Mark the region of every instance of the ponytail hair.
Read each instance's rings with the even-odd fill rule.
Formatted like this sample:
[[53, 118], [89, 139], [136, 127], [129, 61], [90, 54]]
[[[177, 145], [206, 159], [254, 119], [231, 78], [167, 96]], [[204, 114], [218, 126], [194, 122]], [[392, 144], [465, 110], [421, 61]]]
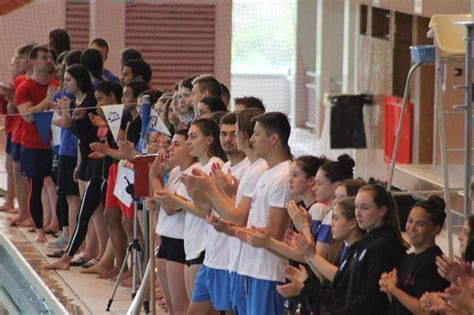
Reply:
[[353, 159], [347, 154], [341, 154], [337, 159], [337, 161], [330, 161], [322, 165], [321, 168], [325, 173], [325, 177], [329, 179], [333, 183], [334, 183], [348, 179], [353, 179], [353, 170], [355, 163]]
[[318, 170], [321, 166], [322, 165], [327, 162], [327, 158], [323, 155], [320, 157], [308, 155], [304, 156], [301, 156], [295, 159], [294, 161], [298, 166], [304, 173], [305, 174], [305, 178], [308, 179], [313, 176], [315, 176]]
[[385, 207], [387, 210], [382, 220], [382, 226], [390, 229], [399, 241], [404, 247], [408, 248], [410, 246], [402, 239], [400, 228], [400, 223], [396, 203], [391, 193], [385, 190], [385, 188], [379, 185], [365, 185], [359, 189], [359, 192], [364, 191], [369, 192], [372, 197], [374, 202], [378, 208]]

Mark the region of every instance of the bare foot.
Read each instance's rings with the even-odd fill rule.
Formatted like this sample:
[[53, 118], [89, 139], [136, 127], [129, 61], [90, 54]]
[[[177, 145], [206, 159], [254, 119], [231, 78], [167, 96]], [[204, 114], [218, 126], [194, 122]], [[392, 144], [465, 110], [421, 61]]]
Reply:
[[[133, 277], [130, 277], [126, 279], [121, 281], [121, 286], [124, 287], [131, 288], [133, 283], [132, 278]], [[139, 286], [141, 282], [139, 278], [137, 277], [136, 281], [136, 285]]]
[[8, 212], [6, 213], [11, 214], [18, 214], [19, 212], [20, 211], [16, 208], [12, 208], [6, 211]]
[[17, 225], [20, 227], [24, 228], [28, 228], [33, 227], [33, 221], [32, 223], [31, 219], [28, 218], [22, 221], [18, 221]]
[[80, 273], [89, 274], [100, 274], [107, 271], [109, 269], [99, 263], [97, 264], [92, 266], [88, 268], [86, 268], [80, 271]]
[[8, 215], [7, 218], [8, 224], [11, 226], [16, 226], [19, 221], [19, 215], [15, 214], [11, 214], [13, 215]]
[[59, 231], [59, 227], [56, 225], [47, 225], [43, 227], [45, 228], [43, 229], [53, 232], [55, 234], [57, 234]]
[[[120, 277], [120, 280], [118, 281], [123, 281], [129, 278], [131, 278], [132, 275], [131, 270], [126, 270], [128, 271], [123, 272]], [[113, 281], [117, 281], [117, 277], [113, 276], [113, 277], [109, 278]], [[117, 275], [118, 277], [118, 274]]]
[[8, 204], [6, 203], [0, 206], [0, 211], [6, 211], [10, 210], [14, 208], [13, 204]]
[[104, 272], [100, 273], [97, 277], [99, 279], [108, 279], [113, 278], [117, 276], [120, 270], [118, 269], [120, 268], [114, 268], [111, 270], [109, 269]]
[[166, 313], [168, 312], [168, 308], [165, 301], [164, 296], [160, 288], [156, 288], [155, 291], [155, 298], [157, 302], [159, 307]]
[[155, 288], [155, 298], [156, 300], [160, 300], [164, 298], [164, 296], [162, 292], [161, 288]]
[[47, 240], [46, 236], [41, 234], [42, 233], [37, 233], [36, 237], [35, 238], [35, 242], [39, 243], [43, 243], [43, 244], [47, 242]]
[[63, 255], [60, 259], [53, 263], [49, 264], [44, 267], [44, 269], [51, 270], [69, 270], [70, 268], [70, 264], [72, 257], [67, 255]]

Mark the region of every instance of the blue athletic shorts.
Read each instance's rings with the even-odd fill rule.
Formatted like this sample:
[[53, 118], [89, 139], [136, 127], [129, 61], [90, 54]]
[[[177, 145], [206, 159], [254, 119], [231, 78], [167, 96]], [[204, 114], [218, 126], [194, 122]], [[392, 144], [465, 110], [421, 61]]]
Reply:
[[251, 315], [270, 314], [281, 315], [285, 314], [285, 298], [278, 293], [275, 286], [282, 284], [282, 283], [275, 281], [263, 280], [245, 276], [245, 284], [248, 288], [247, 297], [247, 314]]
[[229, 272], [230, 282], [230, 297], [234, 313], [240, 315], [246, 315], [247, 313], [246, 304], [247, 288], [245, 284], [245, 276], [240, 275], [235, 272]]
[[21, 174], [26, 177], [31, 178], [44, 178], [51, 175], [52, 165], [52, 149], [33, 149], [22, 147], [20, 166], [21, 168]]
[[13, 142], [12, 141], [11, 148], [11, 154], [12, 160], [16, 162], [20, 162], [21, 156], [21, 150], [22, 148], [21, 144]]
[[198, 302], [211, 301], [215, 309], [219, 311], [232, 311], [232, 306], [230, 298], [230, 279], [228, 270], [224, 270], [209, 268], [202, 264], [196, 278], [194, 290], [192, 298], [192, 302]]

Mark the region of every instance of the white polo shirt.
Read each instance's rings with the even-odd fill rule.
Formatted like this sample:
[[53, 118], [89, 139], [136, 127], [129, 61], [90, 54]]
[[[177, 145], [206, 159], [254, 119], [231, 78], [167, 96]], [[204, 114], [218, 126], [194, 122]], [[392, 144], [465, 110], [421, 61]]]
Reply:
[[[257, 183], [250, 210], [247, 226], [265, 227], [269, 224], [270, 207], [284, 208], [280, 211], [286, 211], [287, 204], [290, 199], [289, 185], [290, 169], [291, 161], [287, 160], [267, 170], [261, 177]], [[285, 279], [283, 272], [283, 268], [288, 264], [288, 260], [278, 257], [265, 249], [253, 247], [243, 243], [237, 270], [238, 274], [262, 280], [277, 281], [283, 282]]]
[[[223, 233], [217, 232], [212, 226], [208, 226], [208, 239], [205, 258], [203, 264], [208, 267], [215, 269], [227, 270], [229, 263], [229, 241], [230, 237]], [[230, 167], [232, 175], [239, 181], [251, 163], [247, 158], [245, 158], [234, 166], [230, 166], [230, 162], [226, 162], [222, 168], [223, 173], [226, 175]], [[213, 214], [219, 217], [221, 216], [213, 209]]]

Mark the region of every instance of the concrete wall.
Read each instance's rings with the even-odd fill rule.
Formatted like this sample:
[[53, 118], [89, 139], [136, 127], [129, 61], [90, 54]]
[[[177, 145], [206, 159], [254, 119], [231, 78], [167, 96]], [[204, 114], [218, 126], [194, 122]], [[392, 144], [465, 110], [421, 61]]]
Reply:
[[110, 48], [108, 59], [105, 63], [105, 67], [117, 75], [120, 73], [120, 52], [125, 46], [125, 1], [101, 0], [92, 0], [90, 3], [91, 21], [90, 30], [90, 39], [99, 37], [106, 39]]

